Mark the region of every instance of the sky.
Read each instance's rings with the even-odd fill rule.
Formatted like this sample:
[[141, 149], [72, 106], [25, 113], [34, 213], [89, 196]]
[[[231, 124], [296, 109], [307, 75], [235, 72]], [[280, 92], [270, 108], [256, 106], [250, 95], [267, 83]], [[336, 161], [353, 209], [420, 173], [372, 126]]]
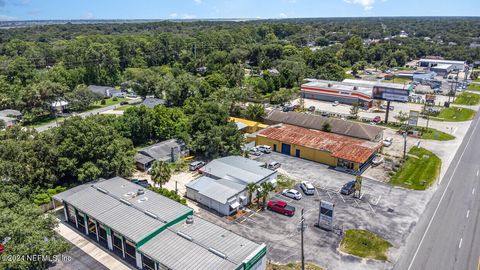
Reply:
[[76, 19], [198, 19], [221, 18], [269, 18], [278, 19], [283, 18], [316, 17], [364, 17], [387, 16], [480, 16], [480, 0], [343, 0], [0, 0], [0, 20], [53, 20]]

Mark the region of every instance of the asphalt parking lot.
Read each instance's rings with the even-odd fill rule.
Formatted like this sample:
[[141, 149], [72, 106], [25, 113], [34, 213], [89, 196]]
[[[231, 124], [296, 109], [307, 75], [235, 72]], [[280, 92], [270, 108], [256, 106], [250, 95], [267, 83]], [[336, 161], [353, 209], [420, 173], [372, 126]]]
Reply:
[[[339, 172], [331, 169], [327, 166], [314, 162], [276, 153], [270, 153], [255, 158], [264, 162], [279, 161], [282, 165], [278, 172], [298, 181], [310, 181], [317, 189], [316, 195], [310, 196], [303, 195], [301, 200], [293, 200], [280, 194], [272, 194], [271, 199], [285, 201], [296, 208], [296, 213], [292, 218], [270, 211], [250, 212], [244, 217], [232, 222], [203, 210], [200, 215], [256, 242], [266, 242], [269, 248], [268, 258], [274, 262], [287, 263], [300, 260], [300, 236], [299, 225], [302, 207], [305, 212], [305, 259], [328, 269], [378, 269], [391, 268], [399, 254], [399, 249], [404, 243], [430, 198], [435, 188], [423, 192], [406, 190], [364, 178], [361, 198], [354, 198], [350, 196], [341, 195], [339, 191], [343, 184], [354, 179], [352, 175]], [[389, 254], [390, 262], [381, 262], [370, 260], [364, 260], [340, 253], [337, 249], [341, 240], [340, 231], [353, 228], [370, 230], [382, 236], [394, 245]], [[338, 229], [330, 233], [315, 226], [318, 220], [319, 204], [323, 200], [335, 203], [335, 227]]]

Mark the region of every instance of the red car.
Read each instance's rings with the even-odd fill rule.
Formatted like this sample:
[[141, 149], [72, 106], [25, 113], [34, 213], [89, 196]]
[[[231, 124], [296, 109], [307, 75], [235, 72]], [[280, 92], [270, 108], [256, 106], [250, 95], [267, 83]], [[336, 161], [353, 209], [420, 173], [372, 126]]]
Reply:
[[377, 123], [379, 123], [381, 121], [381, 117], [379, 116], [375, 116], [372, 121], [372, 122]]
[[267, 209], [284, 215], [289, 216], [293, 216], [295, 213], [295, 207], [294, 207], [287, 205], [287, 203], [283, 201], [269, 201], [267, 205]]

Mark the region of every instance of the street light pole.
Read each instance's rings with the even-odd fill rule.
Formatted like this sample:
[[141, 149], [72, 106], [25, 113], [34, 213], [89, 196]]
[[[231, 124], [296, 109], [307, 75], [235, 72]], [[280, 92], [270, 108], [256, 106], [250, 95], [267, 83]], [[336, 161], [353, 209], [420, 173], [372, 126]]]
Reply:
[[304, 230], [304, 210], [302, 207], [301, 214], [301, 269], [304, 270], [305, 270], [305, 266], [304, 251], [304, 236], [303, 238]]
[[403, 133], [404, 141], [404, 146], [403, 157], [404, 161], [406, 157], [406, 148], [407, 144], [406, 146], [407, 140], [407, 132], [405, 132]]

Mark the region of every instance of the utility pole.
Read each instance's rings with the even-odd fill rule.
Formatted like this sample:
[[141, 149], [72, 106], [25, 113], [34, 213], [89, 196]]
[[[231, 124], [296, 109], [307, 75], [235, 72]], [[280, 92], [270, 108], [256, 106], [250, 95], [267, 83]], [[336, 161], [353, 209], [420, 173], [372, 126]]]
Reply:
[[301, 213], [301, 229], [300, 227], [301, 233], [301, 269], [304, 270], [305, 270], [305, 266], [304, 249], [304, 214], [304, 208], [302, 208]]
[[385, 119], [385, 124], [388, 124], [389, 113], [390, 107], [390, 101], [387, 101], [387, 107]]
[[403, 134], [404, 140], [404, 145], [403, 158], [405, 161], [406, 156], [406, 152], [407, 140], [407, 134], [406, 130]]

